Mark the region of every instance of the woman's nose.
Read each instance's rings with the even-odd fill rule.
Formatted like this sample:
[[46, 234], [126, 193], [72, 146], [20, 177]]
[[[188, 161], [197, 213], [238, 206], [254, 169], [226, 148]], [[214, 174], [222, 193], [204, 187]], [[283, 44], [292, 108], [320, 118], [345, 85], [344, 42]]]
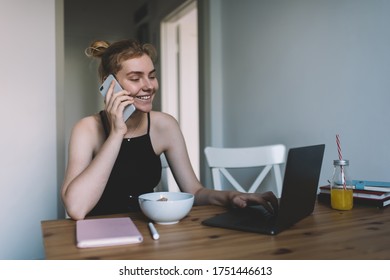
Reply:
[[143, 84], [143, 88], [144, 90], [148, 90], [152, 89], [153, 86], [151, 81], [149, 81], [151, 80], [147, 78], [145, 79], [144, 80]]

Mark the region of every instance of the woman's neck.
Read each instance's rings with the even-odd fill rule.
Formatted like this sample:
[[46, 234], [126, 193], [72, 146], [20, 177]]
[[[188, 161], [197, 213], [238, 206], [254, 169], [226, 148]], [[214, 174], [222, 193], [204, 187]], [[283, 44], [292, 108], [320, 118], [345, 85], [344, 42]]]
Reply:
[[146, 114], [145, 112], [135, 111], [130, 118], [126, 121], [127, 129], [126, 138], [132, 138], [135, 136], [139, 135], [144, 134], [143, 129], [144, 125], [144, 121], [146, 118]]

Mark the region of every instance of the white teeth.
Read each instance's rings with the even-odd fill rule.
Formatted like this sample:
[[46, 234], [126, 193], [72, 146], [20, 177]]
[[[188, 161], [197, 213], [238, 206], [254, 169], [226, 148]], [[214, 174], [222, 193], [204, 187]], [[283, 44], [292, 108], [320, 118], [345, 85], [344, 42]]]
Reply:
[[138, 99], [144, 100], [148, 100], [152, 97], [148, 95], [149, 96], [137, 96]]

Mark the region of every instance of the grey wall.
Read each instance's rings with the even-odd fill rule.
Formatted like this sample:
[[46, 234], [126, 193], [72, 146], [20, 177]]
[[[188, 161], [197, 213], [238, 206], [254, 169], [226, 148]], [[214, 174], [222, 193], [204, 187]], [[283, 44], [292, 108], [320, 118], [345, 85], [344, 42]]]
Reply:
[[378, 0], [293, 0], [268, 1], [264, 0], [222, 0], [221, 5], [222, 46], [223, 128], [224, 146], [246, 146], [282, 143], [289, 147], [325, 143], [326, 148], [321, 181], [323, 185], [332, 174], [332, 160], [337, 158], [335, 135], [339, 132], [344, 158], [350, 159], [351, 174], [354, 178], [390, 181], [388, 162], [390, 151], [388, 145], [390, 141], [389, 118], [387, 114], [390, 101], [390, 16], [390, 2]]

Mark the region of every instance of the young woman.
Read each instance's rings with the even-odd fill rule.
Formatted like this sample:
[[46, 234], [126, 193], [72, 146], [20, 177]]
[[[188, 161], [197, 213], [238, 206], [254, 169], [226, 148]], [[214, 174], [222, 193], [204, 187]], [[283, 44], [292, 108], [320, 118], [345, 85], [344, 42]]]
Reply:
[[[191, 166], [183, 136], [176, 120], [168, 114], [152, 110], [152, 104], [159, 87], [154, 64], [156, 57], [155, 48], [149, 44], [140, 45], [137, 41], [125, 40], [110, 44], [104, 41], [95, 41], [85, 52], [91, 57], [100, 58], [99, 75], [102, 81], [110, 74], [114, 75], [124, 90], [113, 94], [114, 82], [106, 93], [104, 110], [94, 115], [83, 118], [74, 127], [70, 138], [68, 164], [62, 188], [62, 198], [68, 214], [75, 220], [82, 219], [86, 216], [117, 213], [133, 211], [138, 209], [138, 195], [152, 191], [159, 182], [161, 175], [160, 155], [164, 152], [181, 191], [195, 194], [195, 205], [210, 204], [225, 206], [245, 207], [249, 204], [262, 204], [270, 210], [277, 209], [277, 200], [272, 192], [252, 194], [246, 194], [233, 191], [217, 191], [204, 188], [197, 179]], [[124, 107], [134, 103], [136, 110], [128, 120], [123, 120]]]

